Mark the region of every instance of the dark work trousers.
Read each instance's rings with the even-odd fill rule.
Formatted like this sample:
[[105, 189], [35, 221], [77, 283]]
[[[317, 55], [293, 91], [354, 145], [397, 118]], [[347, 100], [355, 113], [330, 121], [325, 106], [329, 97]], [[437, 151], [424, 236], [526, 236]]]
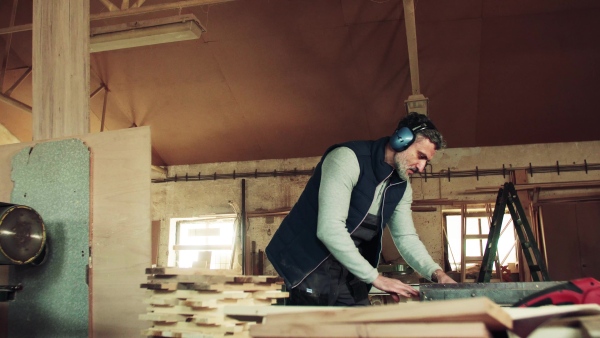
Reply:
[[[370, 305], [368, 294], [370, 287], [367, 283], [361, 281], [331, 255], [298, 285], [290, 291], [290, 296], [287, 302], [288, 305], [333, 306], [361, 306]], [[361, 253], [364, 246], [373, 240], [379, 240], [377, 234], [381, 231], [379, 218], [373, 215], [369, 215], [351, 236], [355, 244]]]

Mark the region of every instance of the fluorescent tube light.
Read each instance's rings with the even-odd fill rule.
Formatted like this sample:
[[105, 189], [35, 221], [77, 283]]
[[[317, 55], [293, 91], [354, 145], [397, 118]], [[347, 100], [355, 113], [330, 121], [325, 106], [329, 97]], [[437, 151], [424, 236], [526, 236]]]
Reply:
[[200, 39], [201, 33], [205, 30], [194, 15], [189, 14], [172, 17], [148, 20], [109, 26], [91, 28], [90, 49], [90, 53], [158, 44], [196, 39]]

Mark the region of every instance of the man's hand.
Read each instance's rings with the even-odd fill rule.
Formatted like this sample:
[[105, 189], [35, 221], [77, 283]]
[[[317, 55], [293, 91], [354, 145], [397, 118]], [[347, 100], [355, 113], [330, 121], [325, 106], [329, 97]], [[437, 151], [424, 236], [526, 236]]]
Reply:
[[373, 286], [382, 291], [388, 292], [396, 302], [399, 302], [400, 296], [409, 298], [414, 296], [415, 297], [419, 296], [419, 292], [413, 288], [409, 285], [405, 284], [398, 280], [386, 277], [379, 275], [372, 283]]
[[456, 283], [456, 281], [455, 281], [443, 271], [439, 269], [435, 271], [432, 277], [435, 276], [434, 281], [437, 280], [438, 283]]

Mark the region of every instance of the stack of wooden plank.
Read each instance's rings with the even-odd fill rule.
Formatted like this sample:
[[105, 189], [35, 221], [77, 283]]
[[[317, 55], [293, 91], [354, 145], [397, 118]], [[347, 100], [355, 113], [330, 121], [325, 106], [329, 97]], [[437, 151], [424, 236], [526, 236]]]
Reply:
[[288, 296], [288, 292], [281, 292], [283, 282], [279, 277], [271, 276], [250, 276], [232, 275], [230, 271], [224, 270], [194, 269], [160, 268], [150, 268], [146, 270], [148, 282], [140, 285], [148, 290], [145, 302], [149, 304], [148, 313], [140, 315], [140, 320], [152, 321], [152, 326], [141, 334], [151, 337], [183, 337], [192, 338], [235, 337], [249, 337], [248, 328], [256, 322], [230, 318], [224, 314], [223, 308], [228, 305], [269, 306], [276, 302], [276, 298], [284, 298]]
[[325, 308], [308, 312], [288, 313], [274, 313], [266, 314], [261, 324], [253, 325], [250, 329], [251, 336], [256, 338], [287, 337], [337, 337], [341, 338], [356, 337], [460, 337], [491, 337], [493, 332], [501, 331], [506, 332], [512, 328], [512, 320], [509, 314], [496, 304], [487, 298], [478, 298], [425, 302], [409, 302], [405, 303], [379, 306], [335, 309]]

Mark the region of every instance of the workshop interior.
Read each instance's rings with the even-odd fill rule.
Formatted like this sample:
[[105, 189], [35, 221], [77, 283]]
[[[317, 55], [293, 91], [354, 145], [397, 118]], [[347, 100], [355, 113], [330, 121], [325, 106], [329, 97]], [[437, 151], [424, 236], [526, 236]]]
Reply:
[[[600, 78], [600, 2], [589, 0], [566, 1], [308, 0], [0, 0], [0, 338], [49, 337], [600, 337], [600, 164], [597, 99]], [[417, 289], [418, 297], [399, 297], [371, 286], [368, 296], [370, 306], [291, 306], [289, 289], [264, 251], [302, 194], [330, 146], [354, 140], [375, 140], [393, 135], [400, 120], [412, 111], [429, 117], [448, 144], [427, 161], [423, 171], [410, 175], [412, 218], [419, 238], [435, 263], [457, 283], [439, 283], [415, 270], [400, 252], [388, 227], [382, 230], [377, 273]]]

